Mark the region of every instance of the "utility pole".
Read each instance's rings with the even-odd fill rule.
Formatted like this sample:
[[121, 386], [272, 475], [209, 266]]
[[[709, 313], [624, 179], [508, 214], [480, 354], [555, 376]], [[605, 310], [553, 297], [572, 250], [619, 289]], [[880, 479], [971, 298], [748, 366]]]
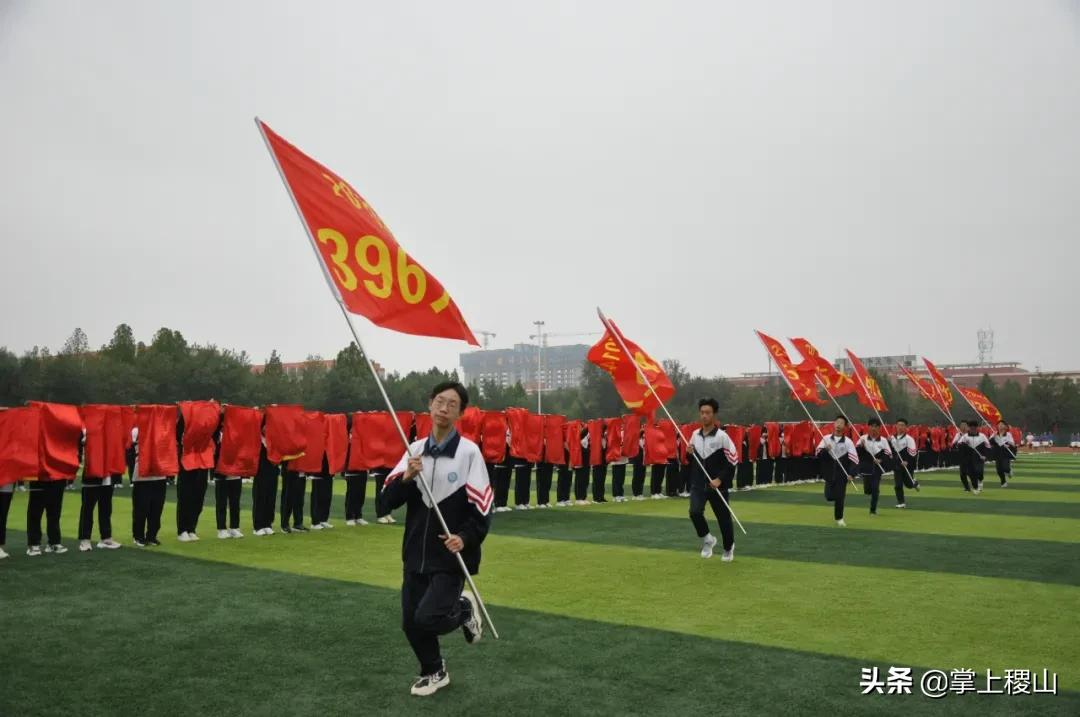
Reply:
[[543, 348], [546, 337], [543, 330], [545, 323], [544, 321], [534, 321], [537, 331], [536, 335], [538, 342], [538, 360], [536, 378], [537, 400], [537, 413], [542, 415], [542, 399], [543, 381], [542, 377], [543, 359]]

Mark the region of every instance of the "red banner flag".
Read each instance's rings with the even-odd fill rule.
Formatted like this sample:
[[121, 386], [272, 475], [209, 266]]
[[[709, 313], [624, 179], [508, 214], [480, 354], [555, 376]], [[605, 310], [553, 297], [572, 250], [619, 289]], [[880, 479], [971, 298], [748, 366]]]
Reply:
[[[587, 359], [610, 374], [619, 395], [628, 409], [639, 415], [648, 415], [673, 396], [676, 390], [662, 367], [636, 344], [625, 337], [612, 320], [608, 319], [605, 324], [605, 331], [602, 337], [587, 353]], [[642, 372], [653, 388], [650, 392], [642, 378]], [[619, 338], [629, 352], [628, 356], [621, 348]]]
[[623, 457], [623, 421], [622, 417], [606, 419], [605, 433], [607, 442], [605, 456], [605, 462], [610, 463], [617, 461]]
[[415, 440], [427, 438], [431, 433], [433, 424], [430, 413], [420, 413], [415, 415], [414, 423], [415, 435]]
[[130, 438], [130, 430], [125, 431], [121, 406], [90, 404], [81, 406], [79, 410], [86, 429], [83, 476], [90, 478], [105, 478], [117, 474], [123, 474], [126, 470], [125, 447]]
[[637, 458], [640, 453], [641, 449], [640, 443], [641, 431], [641, 417], [637, 415], [628, 415], [623, 417], [623, 456], [629, 459]]
[[580, 420], [573, 420], [566, 423], [565, 430], [566, 444], [568, 448], [568, 466], [572, 468], [579, 468], [586, 465], [586, 461], [581, 443], [581, 432], [583, 424]]
[[760, 331], [756, 331], [759, 338], [777, 365], [778, 369], [786, 378], [796, 400], [812, 403], [816, 405], [823, 405], [827, 402], [819, 397], [815, 377], [816, 369], [810, 365], [801, 365], [797, 366], [792, 362], [782, 344], [778, 341]]
[[178, 414], [177, 405], [151, 405], [136, 406], [136, 418], [138, 434], [138, 454], [137, 475], [139, 479], [155, 477], [175, 476], [179, 471], [179, 463], [176, 434]]
[[347, 420], [345, 414], [328, 414], [324, 416], [326, 424], [326, 438], [325, 451], [328, 463], [328, 471], [332, 475], [341, 473], [345, 470], [349, 438], [347, 427]]
[[860, 404], [878, 411], [888, 411], [887, 406], [884, 400], [880, 387], [877, 382], [869, 373], [858, 357], [849, 350], [845, 351], [853, 366], [857, 384], [856, 398]]
[[262, 412], [253, 408], [229, 405], [225, 407], [222, 425], [220, 449], [215, 471], [221, 475], [232, 477], [248, 477], [256, 475], [262, 444]]
[[828, 393], [835, 398], [855, 393], [857, 389], [855, 380], [837, 369], [807, 340], [802, 338], [791, 338], [790, 341], [804, 358], [806, 364], [813, 369]]
[[979, 391], [975, 389], [965, 387], [957, 386], [958, 390], [977, 413], [992, 426], [996, 426], [998, 422], [1002, 420], [1002, 415], [999, 409], [983, 394]]
[[544, 415], [543, 419], [544, 441], [544, 462], [554, 465], [566, 465], [566, 451], [564, 446], [566, 425], [565, 417], [557, 415]]
[[544, 417], [541, 415], [528, 413], [525, 422], [525, 460], [531, 463], [538, 463], [543, 459], [544, 447]]
[[484, 411], [481, 420], [481, 449], [485, 462], [491, 464], [501, 464], [506, 458], [506, 442], [507, 420], [505, 413], [495, 411]]
[[0, 410], [0, 486], [36, 477], [38, 473], [38, 456], [40, 409], [35, 406]]
[[305, 440], [304, 454], [287, 462], [287, 469], [294, 471], [308, 473], [321, 473], [326, 442], [326, 423], [322, 413], [317, 411], [305, 411], [302, 416], [300, 424]]
[[481, 441], [482, 411], [478, 408], [474, 406], [468, 406], [462, 413], [456, 425], [457, 431], [464, 438], [466, 438], [479, 445]]
[[937, 390], [939, 400], [937, 402], [948, 411], [954, 403], [954, 397], [947, 381], [943, 375], [932, 362], [923, 357], [924, 363]]
[[308, 231], [331, 291], [341, 304], [351, 312], [365, 316], [376, 325], [409, 334], [466, 340], [471, 345], [480, 346], [450, 296], [437, 279], [411, 258], [397, 242], [387, 226], [352, 186], [335, 173], [306, 155], [257, 120], [270, 151]]
[[903, 374], [916, 388], [920, 395], [942, 408], [946, 408], [940, 398], [937, 390], [935, 384], [932, 379], [922, 379], [916, 375], [904, 366], [900, 366], [900, 369]]
[[528, 451], [526, 443], [526, 423], [529, 413], [527, 409], [516, 407], [508, 407], [505, 412], [510, 433], [510, 446], [509, 451], [511, 456], [525, 460]]
[[221, 421], [221, 407], [216, 401], [182, 401], [179, 405], [184, 425], [182, 439], [181, 467], [186, 470], [208, 469], [214, 467], [214, 444], [213, 437]]
[[592, 419], [587, 422], [589, 444], [588, 465], [593, 466], [598, 466], [604, 464], [603, 438], [606, 426], [605, 419]]
[[304, 411], [303, 407], [298, 405], [273, 405], [265, 407], [265, 435], [268, 460], [274, 463], [282, 463], [302, 455], [305, 449], [305, 437], [303, 417]]
[[[80, 465], [79, 450], [84, 424], [76, 406], [64, 404], [36, 402], [29, 403], [40, 408], [38, 451], [39, 461], [37, 476], [39, 480], [70, 479], [75, 477]], [[175, 435], [174, 437], [174, 458], [175, 456]]]

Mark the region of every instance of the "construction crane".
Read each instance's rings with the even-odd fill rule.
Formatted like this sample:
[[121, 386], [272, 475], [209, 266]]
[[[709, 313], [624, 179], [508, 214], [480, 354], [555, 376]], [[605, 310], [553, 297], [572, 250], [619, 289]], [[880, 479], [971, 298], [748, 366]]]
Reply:
[[595, 331], [593, 332], [559, 333], [553, 333], [543, 332], [539, 335], [535, 334], [529, 336], [530, 340], [536, 340], [539, 336], [542, 340], [543, 345], [547, 346], [547, 339], [550, 337], [557, 337], [564, 338], [569, 337], [592, 336], [598, 335], [602, 332]]
[[488, 331], [479, 330], [474, 333], [481, 335], [483, 337], [483, 341], [482, 348], [486, 350], [488, 348], [490, 339], [496, 337], [496, 333]]

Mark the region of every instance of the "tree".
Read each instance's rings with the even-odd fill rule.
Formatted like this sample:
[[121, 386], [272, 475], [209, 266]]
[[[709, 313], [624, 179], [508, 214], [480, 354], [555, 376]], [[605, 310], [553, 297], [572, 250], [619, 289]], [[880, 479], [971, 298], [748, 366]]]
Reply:
[[82, 329], [77, 327], [66, 341], [60, 353], [66, 356], [82, 356], [89, 352], [89, 344], [88, 339], [85, 333]]
[[133, 331], [129, 325], [122, 323], [117, 326], [109, 343], [102, 348], [101, 352], [103, 356], [120, 363], [131, 364], [135, 363], [137, 352], [137, 346]]

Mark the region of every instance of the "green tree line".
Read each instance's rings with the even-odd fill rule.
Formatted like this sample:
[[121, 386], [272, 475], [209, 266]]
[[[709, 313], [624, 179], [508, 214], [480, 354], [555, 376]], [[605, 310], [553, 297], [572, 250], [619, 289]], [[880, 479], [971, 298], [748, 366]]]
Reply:
[[[161, 327], [147, 344], [136, 340], [130, 325], [118, 325], [110, 341], [95, 352], [82, 329], [76, 329], [57, 353], [38, 346], [20, 356], [0, 347], [0, 405], [15, 406], [32, 399], [68, 403], [160, 403], [209, 398], [240, 405], [298, 403], [312, 409], [333, 412], [382, 409], [383, 403], [362, 354], [353, 343], [339, 351], [332, 367], [326, 367], [316, 355], [297, 373], [287, 374], [277, 351], [272, 352], [260, 374], [252, 373], [250, 357], [243, 351], [191, 343], [177, 330]], [[696, 415], [696, 401], [707, 395], [719, 400], [722, 420], [745, 424], [774, 420], [801, 420], [806, 415], [779, 378], [760, 388], [739, 387], [724, 378], [691, 375], [677, 359], [662, 362], [677, 391], [668, 408], [679, 421], [692, 421]], [[1059, 443], [1080, 428], [1080, 389], [1072, 380], [1050, 375], [1038, 375], [1025, 387], [1012, 380], [998, 387], [985, 375], [979, 387], [1013, 424], [1035, 432], [1055, 431]], [[543, 397], [543, 411], [584, 419], [620, 415], [625, 410], [607, 373], [586, 361], [581, 387], [546, 392]], [[389, 373], [384, 382], [396, 409], [425, 411], [430, 387], [442, 380], [458, 380], [458, 373], [433, 367], [425, 372]], [[885, 420], [907, 417], [912, 422], [934, 424], [946, 421], [933, 405], [886, 376], [875, 374], [890, 408]], [[494, 410], [518, 406], [536, 410], [536, 399], [519, 384], [503, 387], [487, 382], [469, 387], [475, 405]], [[851, 419], [865, 422], [872, 414], [849, 396], [838, 400]], [[809, 407], [815, 419], [828, 420], [839, 412], [833, 404]], [[958, 396], [952, 412], [956, 419], [975, 415]]]

